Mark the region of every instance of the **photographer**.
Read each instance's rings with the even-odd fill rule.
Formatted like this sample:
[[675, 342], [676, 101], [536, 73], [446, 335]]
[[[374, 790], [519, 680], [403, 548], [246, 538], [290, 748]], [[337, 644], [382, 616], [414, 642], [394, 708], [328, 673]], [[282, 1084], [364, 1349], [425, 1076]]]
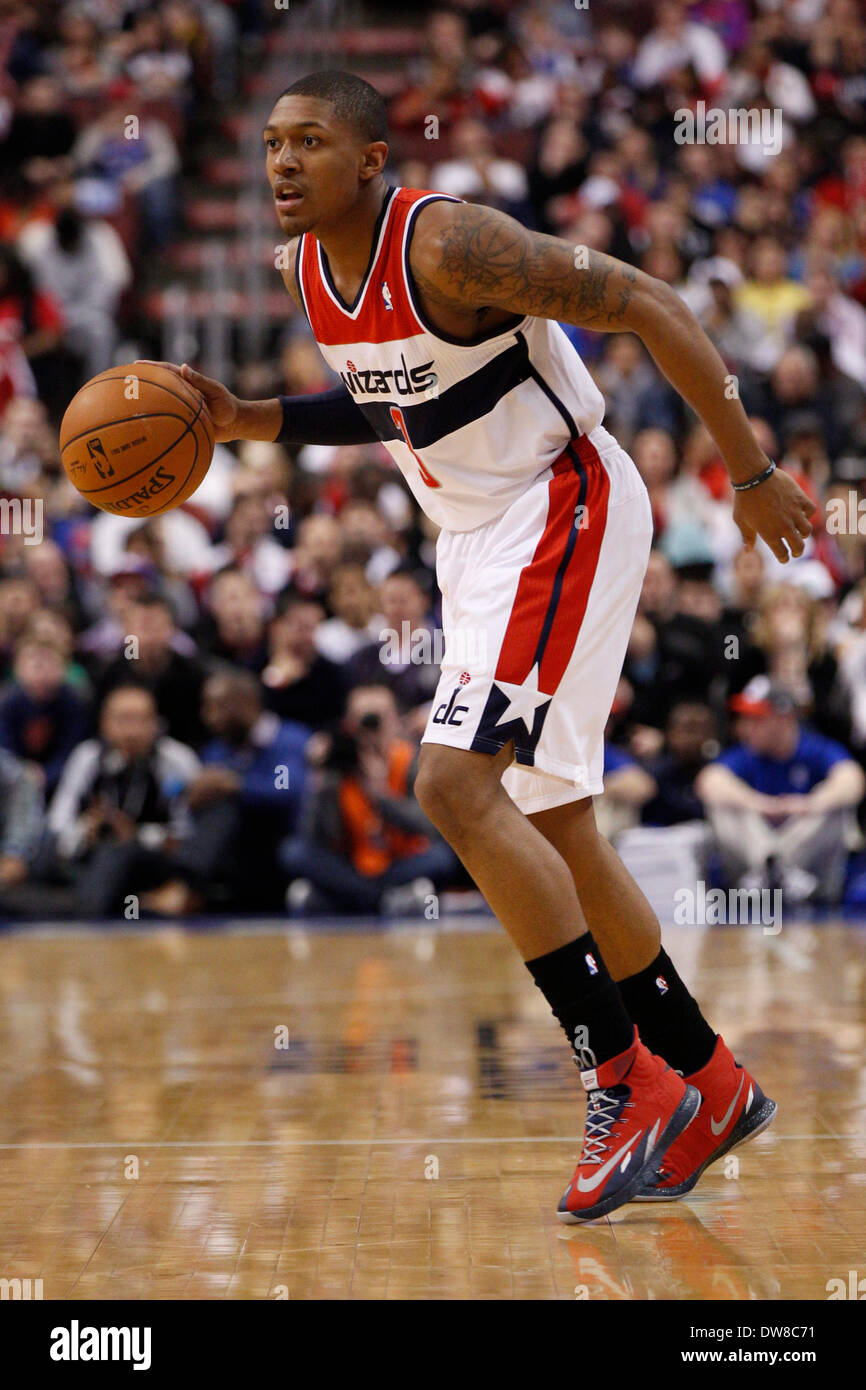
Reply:
[[291, 911], [307, 913], [333, 911], [393, 914], [423, 910], [429, 895], [455, 872], [456, 858], [429, 823], [412, 793], [417, 764], [417, 750], [402, 737], [393, 693], [381, 684], [356, 687], [350, 694], [345, 718], [336, 735], [323, 737], [323, 755], [316, 786], [302, 816], [301, 832], [283, 842], [279, 862], [291, 881], [287, 902]]
[[48, 820], [58, 864], [76, 874], [76, 907], [81, 916], [100, 918], [124, 911], [126, 897], [163, 885], [174, 873], [173, 854], [189, 832], [185, 791], [200, 767], [193, 750], [161, 734], [154, 695], [141, 685], [116, 686], [105, 698], [100, 714], [100, 736], [80, 743], [69, 759], [50, 806]]

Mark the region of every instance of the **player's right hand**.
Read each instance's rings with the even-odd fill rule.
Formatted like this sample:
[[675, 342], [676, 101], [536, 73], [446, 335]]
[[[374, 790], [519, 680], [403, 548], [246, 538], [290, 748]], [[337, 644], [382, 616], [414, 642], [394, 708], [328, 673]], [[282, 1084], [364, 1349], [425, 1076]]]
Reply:
[[229, 442], [238, 438], [238, 424], [240, 412], [240, 400], [222, 384], [195, 371], [186, 363], [179, 365], [168, 362], [143, 359], [151, 365], [157, 365], [174, 373], [201, 394], [212, 423], [215, 442]]

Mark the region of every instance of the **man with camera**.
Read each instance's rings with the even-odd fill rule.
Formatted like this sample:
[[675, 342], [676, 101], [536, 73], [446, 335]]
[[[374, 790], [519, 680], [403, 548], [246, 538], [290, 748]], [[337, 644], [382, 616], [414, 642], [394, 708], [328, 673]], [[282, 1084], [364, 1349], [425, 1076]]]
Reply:
[[333, 734], [321, 735], [308, 753], [319, 762], [316, 785], [307, 803], [299, 834], [284, 841], [279, 859], [290, 880], [287, 902], [293, 915], [332, 911], [393, 915], [427, 910], [437, 887], [451, 877], [457, 866], [456, 857], [430, 824], [412, 794], [419, 750], [402, 737], [394, 694], [384, 685], [363, 685], [351, 691], [344, 720]]

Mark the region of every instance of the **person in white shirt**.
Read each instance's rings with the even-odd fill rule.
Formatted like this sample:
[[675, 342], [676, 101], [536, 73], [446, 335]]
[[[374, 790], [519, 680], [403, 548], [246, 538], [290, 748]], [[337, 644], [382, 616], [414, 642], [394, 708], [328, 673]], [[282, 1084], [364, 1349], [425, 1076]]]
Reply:
[[112, 354], [117, 341], [116, 315], [121, 296], [131, 282], [132, 271], [123, 243], [114, 228], [102, 219], [84, 219], [72, 204], [61, 208], [55, 222], [39, 220], [28, 223], [19, 237], [19, 249], [39, 288], [54, 297], [62, 306], [70, 346], [84, 357], [83, 367], [87, 380], [112, 365]]

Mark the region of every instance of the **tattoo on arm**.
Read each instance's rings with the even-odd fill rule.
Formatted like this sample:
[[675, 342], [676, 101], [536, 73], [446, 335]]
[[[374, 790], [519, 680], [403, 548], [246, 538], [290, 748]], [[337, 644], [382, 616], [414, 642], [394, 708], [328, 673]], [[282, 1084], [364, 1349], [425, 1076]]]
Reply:
[[459, 205], [412, 265], [417, 285], [431, 304], [454, 311], [494, 307], [519, 313], [559, 319], [603, 331], [630, 330], [633, 301], [640, 293], [639, 272], [624, 263], [585, 247], [575, 247], [560, 238], [532, 233], [502, 213], [475, 205]]

